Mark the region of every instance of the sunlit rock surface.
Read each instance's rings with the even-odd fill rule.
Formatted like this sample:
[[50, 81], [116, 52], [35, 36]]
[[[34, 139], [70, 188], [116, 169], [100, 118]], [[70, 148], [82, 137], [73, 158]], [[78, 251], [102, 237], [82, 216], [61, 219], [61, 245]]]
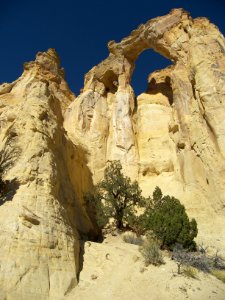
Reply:
[[[93, 175], [93, 181], [97, 182], [102, 179], [105, 165], [108, 161], [116, 159], [121, 161], [126, 174], [139, 181], [145, 195], [151, 194], [157, 184], [165, 194], [173, 195], [179, 198], [186, 206], [190, 215], [198, 220], [199, 226], [199, 236], [217, 243], [220, 248], [225, 242], [224, 220], [225, 214], [225, 64], [225, 47], [224, 38], [216, 26], [212, 24], [205, 18], [192, 19], [189, 14], [181, 9], [175, 9], [165, 16], [151, 20], [141, 25], [128, 36], [118, 43], [111, 41], [108, 45], [110, 54], [108, 58], [93, 68], [86, 74], [83, 92], [70, 105], [65, 114], [65, 128], [72, 141], [87, 150], [88, 156], [88, 165]], [[147, 91], [136, 97], [130, 84], [136, 60], [141, 53], [149, 47], [171, 60], [171, 66], [163, 70], [157, 71], [149, 75]]]
[[[79, 257], [80, 249], [78, 232], [86, 233], [93, 229], [79, 198], [79, 191], [85, 188], [82, 183], [82, 177], [85, 172], [85, 166], [82, 171], [82, 159], [79, 152], [67, 137], [63, 128], [63, 113], [74, 98], [63, 78], [56, 53], [52, 49], [45, 53], [38, 53], [35, 62], [25, 64], [23, 75], [14, 83], [3, 88], [0, 98], [1, 110], [1, 167], [3, 171], [3, 179], [8, 180], [9, 192], [0, 207], [0, 299], [45, 299], [49, 297], [53, 299], [62, 299], [77, 283], [77, 274], [79, 270]], [[91, 180], [86, 172], [86, 181]]]
[[[84, 202], [84, 194], [103, 178], [104, 168], [110, 160], [120, 160], [127, 175], [138, 181], [145, 195], [150, 195], [157, 185], [166, 193], [178, 197], [187, 208], [190, 217], [196, 217], [199, 227], [199, 239], [224, 251], [225, 239], [225, 78], [225, 41], [217, 27], [204, 18], [192, 19], [189, 14], [181, 9], [175, 9], [165, 16], [156, 18], [141, 25], [119, 43], [112, 41], [108, 43], [109, 57], [86, 73], [83, 91], [76, 99], [67, 86], [56, 52], [51, 49], [43, 53], [38, 53], [35, 61], [24, 65], [24, 74], [13, 83], [0, 85], [0, 145], [2, 178], [7, 181], [8, 191], [0, 206], [0, 299], [58, 299], [69, 298], [71, 292], [76, 286], [81, 260], [79, 260], [80, 246], [79, 241], [84, 235], [94, 237], [97, 233]], [[150, 48], [171, 60], [171, 66], [163, 70], [156, 71], [149, 75], [147, 91], [136, 97], [130, 84], [136, 60], [143, 51]]]

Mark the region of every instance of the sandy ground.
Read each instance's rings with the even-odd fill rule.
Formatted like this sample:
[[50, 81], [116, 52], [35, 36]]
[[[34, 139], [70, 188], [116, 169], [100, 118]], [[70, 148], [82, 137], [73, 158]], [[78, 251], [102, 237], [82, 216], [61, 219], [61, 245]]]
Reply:
[[79, 285], [69, 293], [65, 299], [94, 300], [104, 300], [108, 299], [117, 300], [142, 300], [183, 299], [204, 300], [208, 299], [217, 300], [225, 300], [225, 284], [212, 276], [199, 272], [196, 279], [189, 278], [183, 275], [178, 275], [176, 263], [164, 255], [165, 264], [159, 267], [151, 266], [145, 267], [142, 257], [136, 245], [128, 244], [123, 241], [121, 236], [113, 236], [109, 235], [102, 243], [86, 242], [84, 245], [83, 267], [79, 279]]

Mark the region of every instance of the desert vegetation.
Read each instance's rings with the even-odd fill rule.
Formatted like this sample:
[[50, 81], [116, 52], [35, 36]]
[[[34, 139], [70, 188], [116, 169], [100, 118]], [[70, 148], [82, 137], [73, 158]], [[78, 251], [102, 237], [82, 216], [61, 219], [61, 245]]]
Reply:
[[198, 233], [196, 220], [192, 219], [190, 222], [185, 209], [178, 199], [168, 196], [163, 196], [163, 195], [159, 187], [156, 187], [153, 193], [153, 196], [148, 198], [146, 202], [146, 207], [144, 213], [140, 217], [140, 225], [144, 230], [144, 232], [148, 231], [152, 231], [156, 238], [160, 241], [162, 250], [163, 249], [169, 248], [171, 251], [177, 243], [181, 245], [185, 248], [191, 250], [197, 248], [194, 239]]
[[172, 259], [176, 260], [177, 266], [177, 273], [180, 274], [184, 273], [185, 275], [193, 278], [197, 278], [197, 271], [201, 271], [205, 273], [211, 274], [225, 283], [225, 263], [221, 256], [219, 255], [219, 251], [217, 250], [212, 254], [208, 254], [206, 250], [210, 247], [202, 247], [202, 245], [197, 247], [196, 251], [188, 251], [182, 247], [183, 246], [178, 244], [173, 248]]
[[122, 173], [122, 167], [119, 161], [113, 161], [105, 168], [104, 179], [94, 187], [94, 192], [85, 196], [87, 203], [95, 212], [95, 216], [98, 227], [103, 228], [111, 220], [113, 225], [119, 229], [131, 229], [139, 235], [152, 232], [153, 237], [158, 240], [161, 249], [168, 249], [172, 250], [177, 242], [187, 249], [195, 249], [196, 246], [194, 240], [197, 235], [197, 224], [195, 219], [189, 220], [185, 208], [177, 198], [163, 195], [159, 187], [156, 187], [151, 197], [146, 198], [142, 196], [140, 187], [136, 181], [132, 182], [130, 178], [126, 176]]
[[0, 205], [4, 203], [6, 199], [5, 198], [7, 197], [5, 197], [9, 191], [8, 192], [8, 188], [9, 182], [4, 180], [2, 175], [3, 173], [3, 171], [1, 167], [0, 168]]
[[156, 265], [160, 265], [164, 263], [161, 250], [160, 249], [160, 242], [155, 236], [151, 235], [147, 235], [147, 236], [143, 244], [144, 245], [140, 247], [140, 251], [143, 256], [146, 267], [147, 266], [150, 264]]
[[112, 161], [109, 166], [105, 168], [104, 178], [101, 182], [94, 187], [94, 192], [85, 196], [87, 203], [95, 212], [96, 221], [99, 227], [102, 228], [108, 223], [110, 219], [113, 219], [115, 227], [119, 229], [122, 229], [126, 227], [135, 227], [137, 220], [136, 214], [139, 207], [143, 207], [144, 203], [144, 199], [141, 194], [141, 189], [136, 181], [132, 182], [130, 178], [123, 175], [122, 171], [122, 167], [119, 161]]
[[137, 236], [135, 233], [131, 232], [126, 232], [123, 236], [123, 241], [127, 243], [141, 246], [142, 245], [144, 241], [142, 237], [141, 236]]
[[138, 245], [146, 266], [150, 264], [156, 265], [160, 265], [164, 263], [162, 254], [162, 250], [167, 250], [177, 265], [177, 274], [182, 274], [191, 278], [197, 278], [198, 271], [210, 273], [224, 282], [224, 275], [225, 265], [222, 259], [217, 253], [213, 256], [207, 255], [207, 248], [202, 245], [197, 246], [194, 240], [198, 232], [196, 219], [190, 220], [184, 207], [179, 200], [172, 196], [164, 195], [159, 187], [156, 187], [152, 195], [146, 198], [142, 196], [142, 192], [137, 182], [132, 182], [130, 178], [124, 175], [122, 171], [122, 167], [119, 161], [113, 161], [105, 168], [104, 179], [94, 187], [93, 192], [86, 195], [85, 197], [87, 204], [94, 212], [95, 220], [101, 230], [106, 226], [126, 232], [123, 236], [124, 242], [136, 245]]

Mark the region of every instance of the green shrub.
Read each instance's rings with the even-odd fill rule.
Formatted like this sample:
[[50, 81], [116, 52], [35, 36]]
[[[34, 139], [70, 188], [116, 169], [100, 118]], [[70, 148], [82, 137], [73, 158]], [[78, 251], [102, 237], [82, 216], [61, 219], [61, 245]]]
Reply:
[[131, 225], [136, 223], [136, 209], [142, 205], [143, 199], [141, 194], [141, 190], [138, 185], [137, 181], [131, 182], [130, 178], [123, 175], [121, 163], [118, 161], [112, 161], [105, 170], [104, 175], [104, 179], [100, 183], [96, 185], [92, 194], [86, 195], [86, 200], [95, 210], [95, 215], [97, 223], [101, 228], [105, 226], [108, 222], [110, 218], [114, 218], [117, 228], [122, 228], [128, 224], [131, 228], [133, 226]]
[[160, 249], [160, 243], [155, 237], [147, 236], [146, 240], [145, 240], [143, 245], [140, 249], [140, 251], [144, 258], [145, 264], [147, 266], [150, 264], [156, 265], [160, 265], [164, 263]]
[[197, 222], [193, 218], [190, 222], [186, 213], [185, 208], [178, 199], [168, 196], [163, 196], [161, 191], [159, 187], [156, 187], [152, 199], [150, 199], [144, 214], [140, 217], [140, 221], [144, 230], [152, 230], [157, 238], [162, 242], [162, 248], [166, 248], [173, 249], [176, 243], [180, 244], [185, 248], [192, 250], [196, 249], [196, 245], [193, 240], [197, 235]]

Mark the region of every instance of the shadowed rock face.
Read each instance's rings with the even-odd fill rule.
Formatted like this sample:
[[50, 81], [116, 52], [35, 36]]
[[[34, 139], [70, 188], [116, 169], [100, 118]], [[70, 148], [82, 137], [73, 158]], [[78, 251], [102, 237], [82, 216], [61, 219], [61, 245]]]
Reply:
[[[75, 99], [64, 79], [57, 54], [51, 49], [43, 53], [38, 53], [35, 61], [24, 65], [24, 73], [16, 82], [0, 85], [1, 166], [3, 177], [10, 184], [12, 190], [0, 207], [0, 299], [64, 299], [76, 285], [79, 268], [79, 242], [80, 234], [95, 235], [96, 231], [86, 211], [83, 201], [83, 194], [92, 188], [92, 185], [102, 179], [105, 166], [109, 160], [120, 160], [126, 174], [139, 182], [145, 195], [149, 195], [157, 185], [161, 187], [164, 193], [179, 197], [189, 210], [190, 216], [195, 216], [198, 222], [200, 238], [221, 248], [225, 244], [223, 227], [225, 200], [225, 125], [224, 120], [225, 106], [225, 41], [218, 29], [205, 18], [193, 19], [183, 9], [175, 9], [165, 16], [154, 19], [140, 26], [119, 43], [109, 42], [109, 57], [86, 74], [83, 92]], [[173, 65], [163, 70], [152, 73], [148, 79], [149, 85], [147, 91], [136, 97], [130, 84], [137, 57], [147, 48], [152, 48], [172, 61]]]

